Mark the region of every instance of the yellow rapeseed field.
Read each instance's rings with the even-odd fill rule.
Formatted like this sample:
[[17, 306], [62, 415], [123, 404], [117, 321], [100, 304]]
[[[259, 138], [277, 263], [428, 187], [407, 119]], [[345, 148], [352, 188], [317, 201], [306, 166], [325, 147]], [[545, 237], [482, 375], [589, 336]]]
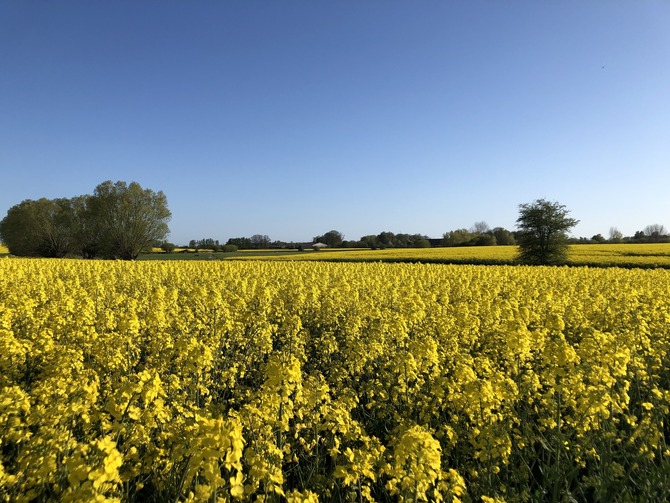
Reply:
[[412, 262], [474, 261], [510, 262], [514, 260], [518, 250], [517, 246], [477, 246], [475, 247], [446, 247], [424, 248], [394, 248], [373, 250], [369, 249], [340, 249], [332, 250], [326, 249], [316, 252], [296, 252], [292, 254], [266, 258], [272, 260], [306, 260], [329, 261], [345, 261], [358, 262], [365, 261]]
[[[288, 255], [260, 257], [245, 256], [236, 256], [235, 259], [302, 260], [336, 261], [341, 262], [355, 262], [368, 261], [442, 263], [446, 262], [463, 263], [513, 264], [519, 251], [517, 246], [472, 246], [468, 247], [402, 248], [395, 248], [379, 250], [363, 249], [352, 249], [324, 250], [317, 252], [296, 252]], [[636, 244], [588, 244], [570, 245], [568, 252], [568, 264], [574, 265], [642, 267], [670, 267], [670, 243]]]
[[670, 495], [669, 407], [670, 389], [670, 271], [542, 267], [256, 261], [118, 262], [5, 258], [0, 261], [0, 499], [7, 501], [291, 501], [665, 501]]

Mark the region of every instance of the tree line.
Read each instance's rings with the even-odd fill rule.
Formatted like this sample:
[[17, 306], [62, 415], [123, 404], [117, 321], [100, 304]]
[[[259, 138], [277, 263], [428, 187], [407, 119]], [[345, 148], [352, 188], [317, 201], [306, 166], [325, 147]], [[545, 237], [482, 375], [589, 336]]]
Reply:
[[604, 243], [608, 242], [613, 243], [666, 243], [670, 242], [670, 235], [664, 226], [660, 224], [647, 225], [643, 230], [636, 231], [633, 236], [625, 236], [615, 227], [611, 227], [609, 231], [609, 238], [606, 238], [600, 234], [596, 234], [589, 239], [583, 237], [571, 240], [574, 243]]
[[[175, 245], [164, 240], [170, 231], [167, 224], [171, 216], [164, 193], [143, 189], [137, 182], [107, 181], [97, 186], [92, 194], [68, 198], [25, 200], [10, 208], [0, 224], [0, 239], [13, 255], [52, 257], [79, 256], [86, 258], [134, 259], [143, 251], [155, 246], [161, 246], [166, 253], [174, 251]], [[611, 227], [608, 240], [599, 234], [589, 238], [570, 238], [567, 232], [579, 222], [569, 217], [569, 210], [559, 203], [539, 199], [531, 203], [519, 205], [519, 216], [515, 232], [501, 227], [489, 228], [485, 221], [477, 222], [469, 229], [461, 228], [444, 233], [441, 239], [432, 239], [420, 234], [395, 233], [387, 231], [374, 235], [366, 235], [355, 241], [347, 241], [341, 232], [333, 230], [314, 237], [310, 243], [289, 243], [271, 240], [266, 234], [256, 234], [250, 237], [231, 238], [222, 246], [218, 240], [208, 238], [190, 241], [189, 247], [228, 252], [246, 249], [283, 248], [301, 249], [321, 242], [331, 248], [424, 248], [434, 246], [473, 246], [520, 245], [520, 261], [528, 263], [560, 263], [564, 258], [567, 244], [576, 243], [628, 242], [643, 243], [670, 242], [670, 236], [663, 225], [650, 225], [630, 237], [624, 237], [616, 227]]]
[[[458, 229], [444, 233], [442, 240], [433, 240], [418, 234], [395, 234], [391, 232], [383, 232], [377, 235], [364, 236], [358, 241], [346, 241], [342, 232], [333, 230], [313, 238], [312, 244], [320, 243], [333, 247], [355, 247], [374, 248], [399, 247], [465, 246], [519, 245], [518, 259], [519, 263], [542, 265], [566, 263], [567, 257], [567, 246], [572, 243], [596, 243], [608, 241], [599, 234], [589, 239], [569, 237], [568, 233], [579, 221], [569, 216], [570, 211], [560, 203], [543, 199], [538, 199], [533, 202], [519, 205], [519, 216], [516, 222], [517, 231], [510, 231], [501, 227], [490, 229], [486, 222], [477, 222], [469, 229]], [[664, 226], [656, 224], [648, 226], [631, 238], [626, 238], [614, 227], [610, 229], [610, 242], [670, 242], [670, 238]], [[281, 243], [277, 242], [272, 243], [267, 236], [256, 235], [255, 239], [235, 238], [234, 245], [242, 248], [263, 247], [280, 247]]]
[[169, 232], [168, 223], [171, 217], [166, 198], [162, 191], [157, 192], [142, 188], [137, 182], [105, 181], [97, 186], [93, 193], [69, 198], [26, 200], [10, 208], [0, 224], [0, 238], [12, 254], [18, 256], [63, 257], [72, 255], [86, 258], [135, 259], [139, 253], [154, 243], [164, 240]]
[[[317, 243], [324, 243], [330, 248], [369, 248], [373, 249], [396, 248], [422, 248], [440, 246], [448, 247], [475, 246], [517, 245], [520, 233], [519, 229], [511, 230], [501, 227], [490, 228], [485, 221], [479, 221], [469, 228], [460, 228], [445, 232], [441, 238], [432, 238], [419, 234], [394, 233], [389, 231], [363, 236], [357, 240], [346, 240], [344, 234], [335, 229], [314, 237], [308, 242], [289, 242], [271, 239], [268, 235], [255, 234], [250, 237], [229, 238], [224, 244], [218, 240], [211, 238], [191, 240], [187, 246], [192, 249], [205, 249], [215, 251], [232, 251], [254, 249], [301, 249]], [[566, 243], [571, 244], [625, 243], [655, 243], [670, 242], [670, 236], [664, 226], [656, 224], [647, 226], [632, 236], [625, 236], [615, 227], [611, 227], [608, 239], [599, 234], [589, 237], [566, 237]], [[164, 242], [161, 246], [167, 251], [172, 251], [176, 245]]]

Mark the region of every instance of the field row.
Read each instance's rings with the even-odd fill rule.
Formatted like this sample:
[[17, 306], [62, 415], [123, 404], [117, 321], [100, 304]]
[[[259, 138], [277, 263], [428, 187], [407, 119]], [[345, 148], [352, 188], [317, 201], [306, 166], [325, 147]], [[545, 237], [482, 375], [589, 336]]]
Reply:
[[[283, 255], [277, 258], [283, 260], [299, 259], [316, 260], [351, 261], [422, 262], [486, 263], [513, 264], [518, 253], [518, 246], [481, 246], [477, 247], [443, 247], [419, 249], [411, 249], [357, 250], [353, 249], [325, 250], [315, 253], [310, 253], [305, 256], [295, 255]], [[659, 267], [670, 267], [670, 243], [661, 244], [617, 244], [571, 245], [568, 251], [568, 263], [575, 265]]]
[[[324, 250], [317, 252], [310, 250], [302, 252], [295, 250], [243, 250], [233, 253], [214, 253], [204, 250], [197, 253], [186, 253], [168, 254], [156, 253], [140, 257], [146, 259], [210, 259], [265, 260], [308, 260], [346, 262], [376, 262], [464, 263], [510, 265], [514, 263], [518, 252], [517, 246], [478, 246], [470, 247], [401, 248], [378, 250], [349, 248], [345, 249]], [[670, 242], [656, 244], [604, 244], [570, 245], [568, 255], [568, 264], [573, 265], [636, 267], [650, 268], [657, 267], [670, 268]]]
[[666, 417], [670, 411], [670, 271], [496, 266], [445, 266], [426, 264], [336, 264], [317, 262], [122, 262], [4, 259], [0, 260], [0, 453], [0, 498], [9, 501], [539, 501], [663, 501], [670, 497], [670, 432]]

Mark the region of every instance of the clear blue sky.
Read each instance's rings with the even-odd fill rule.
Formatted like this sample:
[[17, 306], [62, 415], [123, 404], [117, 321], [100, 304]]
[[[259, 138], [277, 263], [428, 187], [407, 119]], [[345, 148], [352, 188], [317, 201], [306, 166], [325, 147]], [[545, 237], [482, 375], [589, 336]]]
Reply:
[[670, 1], [391, 1], [385, 0], [287, 1], [58, 1], [4, 0], [0, 5], [0, 213], [25, 199], [69, 197], [90, 192], [103, 180], [126, 180], [166, 194], [172, 214], [170, 240], [178, 244], [206, 237], [222, 240], [265, 233], [273, 240], [304, 241], [335, 228], [351, 240], [385, 231], [425, 234], [432, 237], [482, 221], [514, 230], [519, 204], [542, 198], [559, 201], [581, 222], [572, 232], [577, 236], [607, 235], [613, 225], [628, 236], [650, 224], [670, 224]]

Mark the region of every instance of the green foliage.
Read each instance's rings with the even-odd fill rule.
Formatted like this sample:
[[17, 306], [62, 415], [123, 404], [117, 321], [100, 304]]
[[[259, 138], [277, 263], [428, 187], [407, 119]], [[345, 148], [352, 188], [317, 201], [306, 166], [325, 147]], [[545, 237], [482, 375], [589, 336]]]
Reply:
[[341, 247], [344, 239], [344, 235], [338, 231], [335, 230], [331, 230], [321, 236], [317, 236], [313, 238], [313, 242], [317, 243], [321, 242], [327, 245], [331, 248], [336, 248]]
[[568, 231], [580, 221], [568, 217], [569, 212], [564, 205], [542, 199], [538, 199], [532, 203], [523, 204], [519, 205], [520, 214], [517, 220], [519, 252], [518, 258], [522, 263], [538, 265], [551, 265], [565, 263], [567, 257], [568, 241]]
[[478, 234], [471, 242], [472, 245], [477, 246], [494, 246], [497, 244], [495, 236], [490, 233], [484, 233], [482, 234]]
[[165, 195], [161, 192], [155, 193], [148, 189], [143, 189], [136, 183], [106, 181], [97, 187], [93, 195], [80, 196], [70, 199], [53, 199], [26, 200], [10, 208], [6, 216], [0, 223], [0, 235], [12, 254], [22, 256], [63, 257], [70, 254], [77, 254], [87, 258], [92, 257], [134, 259], [144, 249], [164, 239], [169, 230], [167, 224], [171, 216]]
[[156, 193], [149, 189], [144, 189], [136, 182], [127, 183], [122, 181], [115, 182], [107, 181], [97, 186], [89, 202], [89, 208], [100, 244], [100, 255], [104, 258], [135, 259], [144, 248], [154, 241], [164, 239], [169, 231], [167, 224], [172, 215], [167, 207], [167, 200], [162, 191]]
[[266, 249], [270, 247], [271, 241], [268, 235], [254, 234], [250, 239], [252, 247], [258, 249]]
[[204, 239], [196, 240], [192, 240], [188, 243], [190, 248], [211, 250], [217, 252], [215, 251], [220, 251], [221, 245], [220, 247], [219, 241], [212, 238], [206, 238]]
[[0, 235], [12, 254], [19, 256], [63, 257], [72, 252], [74, 247], [73, 223], [76, 219], [71, 202], [66, 199], [60, 199], [50, 200], [43, 198], [38, 200], [25, 200], [9, 209], [7, 215], [0, 223]]
[[378, 247], [377, 238], [375, 235], [367, 235], [362, 237], [361, 237], [359, 241], [361, 245], [361, 247], [375, 249]]
[[443, 234], [442, 244], [449, 247], [458, 246], [482, 246], [511, 245], [516, 244], [513, 235], [505, 229], [500, 227], [491, 230], [486, 222], [481, 221], [475, 223], [471, 229], [462, 228], [447, 232]]
[[252, 249], [252, 244], [251, 239], [247, 237], [241, 237], [237, 238], [232, 238], [228, 239], [226, 245], [232, 245], [236, 246], [239, 250], [246, 249]]
[[667, 231], [663, 225], [656, 224], [646, 226], [643, 232], [645, 237], [644, 241], [651, 243], [668, 242], [670, 237]]
[[493, 229], [492, 233], [496, 240], [496, 245], [515, 245], [516, 241], [513, 234], [509, 231], [501, 227], [497, 227]]
[[448, 232], [443, 235], [443, 244], [446, 246], [466, 246], [471, 244], [471, 240], [475, 237], [474, 233], [468, 230], [463, 228], [464, 229], [459, 229]]
[[429, 248], [431, 245], [426, 236], [419, 234], [410, 234], [400, 233], [396, 234], [389, 231], [385, 231], [377, 235], [368, 235], [361, 237], [356, 246], [364, 248], [380, 249], [391, 248]]
[[170, 242], [164, 241], [160, 246], [162, 250], [166, 253], [173, 253], [176, 247], [176, 245], [175, 244]]
[[26, 200], [14, 206], [9, 209], [7, 214], [0, 223], [0, 238], [6, 245], [12, 254], [20, 256], [38, 256], [39, 236], [35, 206], [37, 202], [30, 200]]
[[609, 242], [614, 243], [622, 243], [623, 241], [623, 236], [622, 232], [618, 230], [619, 229], [615, 227], [611, 227], [609, 231]]

